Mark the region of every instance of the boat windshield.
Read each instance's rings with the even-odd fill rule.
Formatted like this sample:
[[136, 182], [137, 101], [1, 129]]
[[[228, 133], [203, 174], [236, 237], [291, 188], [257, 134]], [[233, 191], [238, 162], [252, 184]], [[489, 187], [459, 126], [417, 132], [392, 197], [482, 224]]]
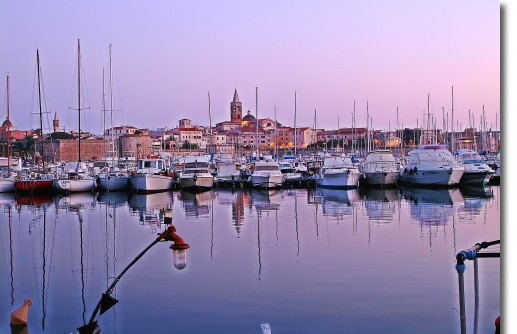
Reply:
[[462, 155], [462, 161], [466, 164], [482, 164], [484, 163], [478, 153], [466, 153]]
[[422, 153], [412, 153], [409, 158], [409, 163], [414, 164], [419, 164], [440, 165], [445, 164], [450, 165], [454, 165], [458, 164], [454, 161], [453, 155], [446, 151], [438, 152], [439, 151], [428, 152]]
[[184, 175], [191, 174], [195, 174], [208, 173], [207, 169], [191, 168], [187, 169], [185, 169], [183, 173]]
[[207, 162], [187, 162], [189, 163], [185, 163], [185, 169], [189, 168], [207, 168], [209, 167], [209, 163]]
[[139, 169], [150, 168], [163, 169], [165, 168], [164, 161], [158, 160], [141, 160], [143, 161], [139, 161]]

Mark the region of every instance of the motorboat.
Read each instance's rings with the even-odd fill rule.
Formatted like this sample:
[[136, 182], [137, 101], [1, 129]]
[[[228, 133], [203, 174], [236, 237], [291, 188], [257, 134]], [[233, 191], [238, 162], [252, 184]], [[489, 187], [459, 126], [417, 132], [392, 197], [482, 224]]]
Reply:
[[400, 164], [393, 155], [390, 150], [377, 150], [369, 153], [361, 166], [361, 169], [366, 185], [377, 187], [385, 187], [396, 186], [399, 178]]
[[281, 187], [283, 184], [284, 176], [280, 170], [279, 163], [272, 159], [266, 159], [257, 161], [252, 165], [253, 169], [252, 173], [250, 177], [252, 185], [251, 187], [268, 189]]
[[180, 188], [184, 190], [198, 191], [202, 191], [207, 190], [213, 188], [214, 182], [214, 177], [210, 171], [210, 157], [207, 155], [202, 155], [198, 156], [189, 156], [185, 157], [184, 164], [184, 168], [183, 172], [179, 178]]
[[460, 185], [467, 184], [472, 185], [476, 184], [480, 185], [487, 184], [494, 173], [494, 170], [487, 165], [476, 151], [468, 149], [462, 149], [455, 152], [456, 159], [464, 168], [464, 172], [460, 180]]
[[361, 175], [357, 167], [352, 162], [351, 157], [339, 156], [327, 156], [323, 158], [323, 164], [319, 172], [316, 176], [316, 183], [317, 187], [331, 188], [342, 189], [357, 188]]
[[228, 156], [224, 156], [216, 161], [217, 173], [217, 181], [220, 182], [239, 180], [241, 177], [241, 163], [232, 158]]
[[148, 193], [166, 191], [172, 188], [174, 180], [172, 171], [167, 170], [166, 161], [158, 156], [151, 155], [146, 158], [137, 160], [137, 170], [131, 173], [130, 179], [131, 186], [137, 193]]
[[288, 160], [284, 160], [279, 162], [279, 168], [284, 177], [285, 182], [291, 182], [300, 181], [303, 177], [302, 173], [297, 171], [294, 166], [294, 160], [293, 162]]
[[447, 150], [445, 145], [419, 145], [416, 149], [409, 152], [409, 157], [406, 165], [400, 171], [400, 181], [405, 184], [416, 186], [441, 187], [450, 187], [458, 185], [464, 172], [464, 167], [459, 165], [453, 156], [451, 152]]

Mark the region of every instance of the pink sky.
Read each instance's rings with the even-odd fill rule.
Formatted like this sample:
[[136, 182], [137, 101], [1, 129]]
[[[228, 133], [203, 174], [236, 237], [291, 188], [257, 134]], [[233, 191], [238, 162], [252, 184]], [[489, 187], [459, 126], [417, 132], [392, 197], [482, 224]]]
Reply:
[[[349, 126], [355, 98], [357, 126], [366, 126], [366, 101], [376, 129], [395, 128], [397, 106], [401, 125], [416, 126], [416, 120], [427, 107], [427, 93], [431, 94], [431, 112], [441, 121], [443, 107], [450, 113], [452, 84], [455, 91], [455, 115], [465, 127], [469, 108], [478, 124], [484, 104], [488, 125], [495, 129], [496, 115], [500, 115], [500, 3], [496, 1], [340, 1], [319, 2], [233, 1], [196, 3], [172, 1], [141, 2], [113, 1], [65, 2], [51, 1], [27, 3], [11, 1], [0, 4], [0, 44], [0, 73], [11, 76], [11, 119], [17, 128], [37, 128], [37, 118], [29, 113], [36, 112], [35, 75], [36, 47], [40, 50], [44, 79], [50, 110], [57, 113], [66, 128], [77, 128], [77, 115], [68, 109], [76, 107], [74, 79], [77, 38], [81, 38], [82, 62], [88, 107], [84, 128], [94, 132], [102, 132], [102, 68], [108, 65], [108, 45], [112, 43], [116, 82], [115, 108], [124, 110], [116, 114], [116, 125], [129, 124], [139, 127], [174, 127], [180, 118], [190, 118], [198, 125], [209, 125], [207, 91], [211, 92], [212, 124], [229, 119], [229, 104], [236, 86], [245, 111], [249, 109], [255, 114], [255, 86], [259, 87], [259, 117], [273, 117], [276, 105], [278, 120], [287, 126], [294, 124], [294, 91], [297, 90], [298, 126], [312, 126], [315, 107], [318, 113], [317, 126], [329, 129], [336, 128], [339, 115], [341, 126]], [[5, 76], [0, 82], [1, 118], [6, 117]]]

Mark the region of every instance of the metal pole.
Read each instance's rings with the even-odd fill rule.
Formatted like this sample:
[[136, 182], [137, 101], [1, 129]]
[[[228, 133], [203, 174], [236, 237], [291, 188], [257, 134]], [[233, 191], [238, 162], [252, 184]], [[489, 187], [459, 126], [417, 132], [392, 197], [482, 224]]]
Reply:
[[463, 269], [458, 269], [459, 264], [457, 267], [458, 274], [459, 290], [460, 311], [461, 333], [462, 334], [466, 334], [466, 318], [465, 303], [464, 282], [464, 274], [465, 266], [463, 263]]
[[478, 334], [478, 326], [479, 306], [479, 289], [478, 268], [478, 261], [477, 256], [474, 260], [474, 290], [475, 302], [474, 307], [475, 305], [474, 322], [474, 334]]

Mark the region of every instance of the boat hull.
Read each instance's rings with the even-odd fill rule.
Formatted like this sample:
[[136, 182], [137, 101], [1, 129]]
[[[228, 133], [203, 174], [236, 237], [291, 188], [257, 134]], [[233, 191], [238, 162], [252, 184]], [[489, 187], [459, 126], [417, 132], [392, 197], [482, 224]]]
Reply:
[[179, 179], [181, 189], [186, 190], [198, 191], [207, 190], [213, 188], [214, 183], [214, 179], [212, 175], [206, 176], [198, 176], [182, 175]]
[[494, 173], [493, 171], [487, 171], [473, 172], [465, 171], [462, 176], [460, 180], [460, 185], [466, 184], [471, 185], [479, 185], [488, 184], [491, 178]]
[[84, 179], [62, 179], [54, 180], [54, 188], [59, 191], [64, 193], [79, 192], [83, 192], [92, 191], [96, 186], [96, 180], [92, 178], [88, 178]]
[[317, 187], [329, 188], [336, 189], [348, 189], [357, 188], [361, 175], [358, 171], [341, 171], [339, 172], [333, 172], [321, 173], [317, 175], [316, 182]]
[[365, 172], [364, 175], [366, 185], [376, 187], [389, 187], [396, 186], [399, 178], [399, 173], [394, 171], [389, 172]]
[[406, 167], [400, 171], [400, 181], [404, 184], [417, 186], [434, 187], [452, 187], [458, 185], [464, 172], [464, 167], [456, 167], [442, 168], [444, 167], [427, 168], [424, 166], [419, 167]]
[[101, 190], [106, 191], [120, 191], [128, 189], [130, 184], [129, 177], [127, 176], [118, 176], [114, 175], [116, 176], [109, 176], [99, 177], [98, 180], [98, 185]]
[[145, 174], [135, 174], [130, 177], [130, 181], [132, 189], [139, 193], [150, 193], [155, 192], [166, 191], [172, 189], [173, 183], [173, 177], [165, 175]]
[[25, 193], [34, 192], [32, 193], [39, 192], [49, 192], [53, 190], [54, 180], [50, 179], [41, 180], [35, 179], [28, 179], [26, 180], [21, 180], [16, 182], [15, 186], [17, 191]]
[[15, 180], [10, 178], [2, 178], [4, 179], [0, 179], [0, 193], [5, 192], [14, 192], [16, 188], [15, 187]]
[[282, 187], [283, 183], [283, 175], [256, 175], [255, 173], [251, 175], [251, 179], [252, 187], [266, 189], [270, 189]]

